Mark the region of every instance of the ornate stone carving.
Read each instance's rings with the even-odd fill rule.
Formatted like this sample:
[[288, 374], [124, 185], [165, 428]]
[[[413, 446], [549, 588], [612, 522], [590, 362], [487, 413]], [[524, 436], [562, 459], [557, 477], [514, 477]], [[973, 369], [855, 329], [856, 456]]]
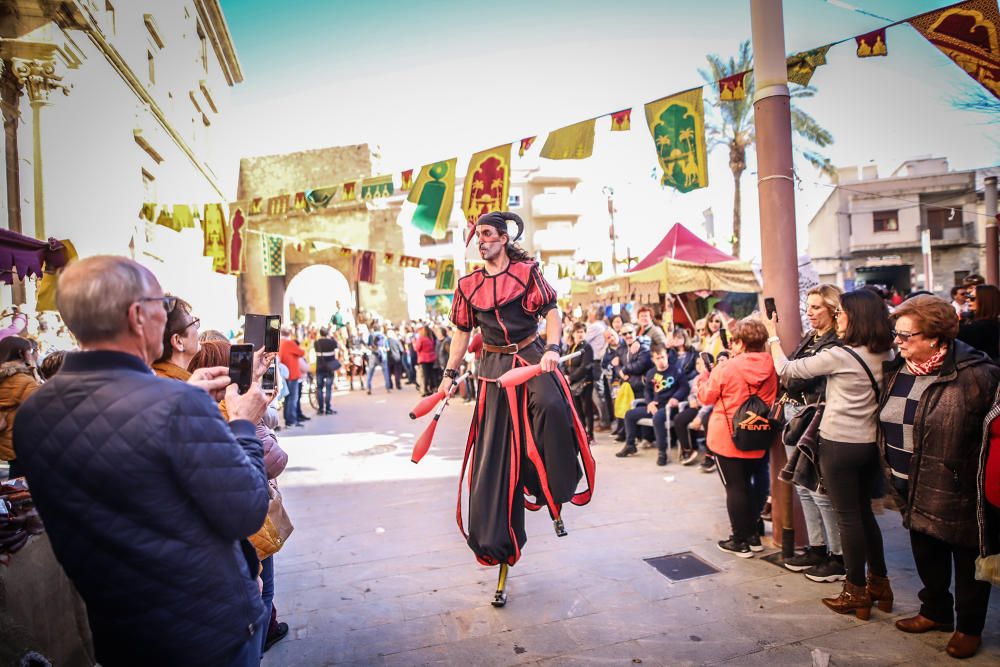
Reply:
[[48, 104], [51, 92], [58, 89], [65, 95], [69, 94], [71, 86], [62, 83], [63, 77], [56, 74], [55, 60], [43, 59], [30, 59], [12, 58], [11, 62], [13, 74], [24, 87], [33, 106]]

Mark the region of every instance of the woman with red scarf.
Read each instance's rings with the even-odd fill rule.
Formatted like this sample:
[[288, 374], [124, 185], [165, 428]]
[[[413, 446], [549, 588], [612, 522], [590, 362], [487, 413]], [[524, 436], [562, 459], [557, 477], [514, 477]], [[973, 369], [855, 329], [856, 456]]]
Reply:
[[[975, 560], [979, 552], [980, 528], [986, 517], [977, 515], [977, 490], [984, 418], [992, 405], [1000, 377], [1000, 370], [985, 354], [956, 339], [960, 325], [950, 304], [934, 295], [920, 295], [903, 302], [894, 314], [894, 334], [900, 356], [885, 366], [885, 385], [879, 410], [879, 444], [889, 470], [890, 491], [900, 507], [904, 527], [909, 529], [915, 564], [922, 583], [920, 612], [915, 616], [898, 620], [895, 627], [904, 632], [955, 631], [946, 647], [949, 656], [966, 659], [978, 651], [987, 613], [991, 584], [975, 580]], [[953, 569], [955, 581], [955, 596], [949, 591]]]

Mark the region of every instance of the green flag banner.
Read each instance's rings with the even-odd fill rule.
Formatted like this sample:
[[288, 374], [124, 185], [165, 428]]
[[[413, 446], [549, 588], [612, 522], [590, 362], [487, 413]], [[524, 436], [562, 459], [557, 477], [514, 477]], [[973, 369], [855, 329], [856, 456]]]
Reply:
[[457, 157], [452, 159], [423, 166], [408, 196], [408, 200], [416, 205], [412, 221], [413, 225], [423, 232], [436, 238], [444, 238], [454, 202], [455, 176], [457, 164]]
[[391, 174], [387, 174], [364, 179], [361, 182], [361, 200], [368, 200], [387, 197], [393, 194], [394, 188]]
[[698, 87], [682, 93], [651, 102], [645, 105], [646, 118], [663, 172], [661, 184], [685, 192], [705, 187], [708, 183], [702, 88]]
[[276, 236], [265, 234], [260, 234], [261, 239], [264, 268], [263, 272], [265, 276], [281, 276], [285, 275], [285, 257], [284, 238], [280, 236]]

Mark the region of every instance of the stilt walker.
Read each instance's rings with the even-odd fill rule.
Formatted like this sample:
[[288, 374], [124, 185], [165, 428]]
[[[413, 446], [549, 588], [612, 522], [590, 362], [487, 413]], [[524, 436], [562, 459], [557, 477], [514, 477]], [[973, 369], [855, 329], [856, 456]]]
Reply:
[[[562, 326], [556, 303], [556, 294], [524, 250], [514, 244], [523, 232], [524, 224], [516, 214], [495, 212], [480, 217], [467, 242], [475, 236], [486, 266], [460, 279], [454, 295], [451, 319], [458, 331], [453, 337], [448, 364], [440, 389], [447, 396], [469, 344], [471, 331], [478, 326], [483, 336], [483, 355], [478, 367], [479, 392], [460, 477], [457, 522], [476, 558], [482, 565], [500, 565], [499, 581], [492, 605], [505, 606], [508, 568], [517, 562], [525, 543], [524, 508], [534, 511], [546, 506], [558, 536], [567, 535], [561, 513], [564, 504], [584, 505], [590, 501], [594, 486], [595, 465], [583, 427], [573, 407], [569, 386], [558, 367]], [[500, 386], [496, 379], [512, 369], [537, 364], [541, 373], [516, 386]], [[468, 471], [468, 534], [463, 526], [462, 487]], [[538, 334], [539, 319], [544, 319], [547, 345], [543, 346]], [[508, 220], [517, 226], [516, 236], [508, 228]], [[583, 476], [587, 485], [578, 491]]]

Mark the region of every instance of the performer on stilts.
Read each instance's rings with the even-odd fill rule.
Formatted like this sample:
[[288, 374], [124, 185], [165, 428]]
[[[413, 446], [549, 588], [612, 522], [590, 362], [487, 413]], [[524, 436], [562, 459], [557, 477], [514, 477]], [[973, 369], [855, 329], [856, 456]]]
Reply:
[[[564, 504], [584, 505], [590, 501], [594, 486], [595, 465], [582, 424], [574, 409], [568, 384], [559, 368], [561, 325], [555, 293], [525, 251], [515, 244], [525, 226], [517, 214], [496, 212], [482, 215], [472, 231], [487, 266], [461, 278], [455, 291], [451, 319], [458, 331], [453, 337], [447, 367], [440, 389], [447, 394], [468, 348], [472, 329], [479, 326], [483, 337], [483, 354], [478, 366], [478, 397], [460, 478], [457, 517], [460, 529], [481, 565], [500, 565], [498, 587], [492, 604], [499, 607], [507, 602], [505, 587], [508, 567], [517, 563], [525, 542], [524, 509], [536, 510], [546, 506], [558, 536], [566, 535], [561, 512]], [[518, 387], [500, 387], [495, 380], [514, 367], [539, 364], [544, 372]], [[466, 471], [469, 475], [469, 532], [465, 533], [462, 517], [462, 487]], [[538, 336], [539, 318], [545, 320], [545, 346]], [[579, 482], [585, 475], [587, 485], [578, 492]], [[508, 220], [518, 227], [512, 238]]]

